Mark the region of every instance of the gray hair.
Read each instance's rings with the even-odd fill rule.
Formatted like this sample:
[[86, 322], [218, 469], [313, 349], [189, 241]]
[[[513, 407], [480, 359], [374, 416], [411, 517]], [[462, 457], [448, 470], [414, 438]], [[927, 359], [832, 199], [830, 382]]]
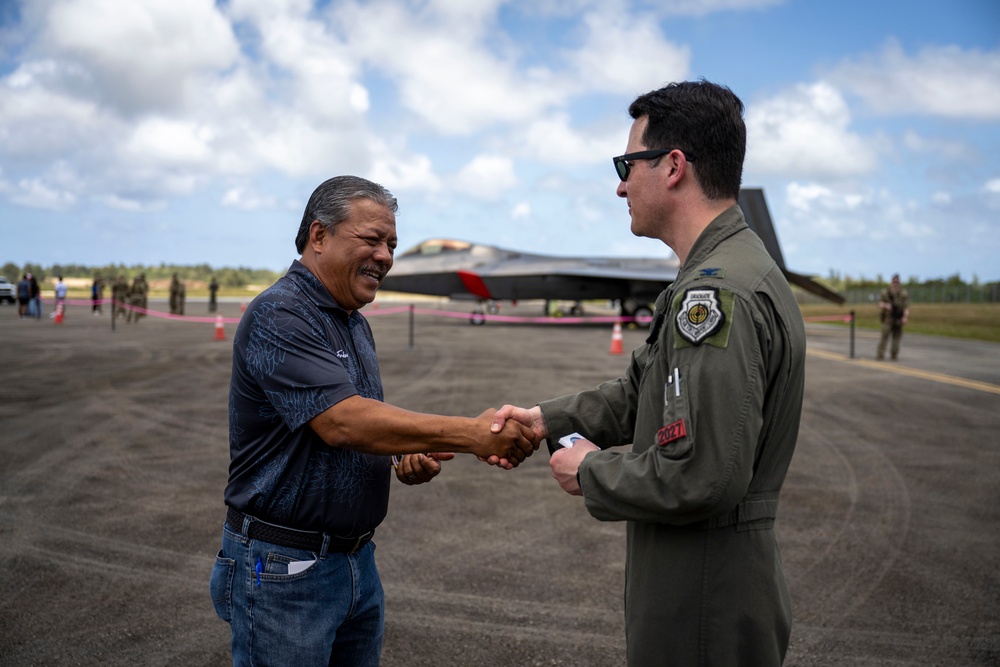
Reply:
[[316, 188], [308, 202], [295, 240], [297, 252], [302, 255], [308, 241], [310, 227], [313, 221], [319, 221], [327, 231], [332, 234], [336, 225], [346, 220], [351, 215], [351, 203], [358, 198], [368, 199], [385, 206], [395, 214], [398, 209], [397, 199], [382, 185], [357, 176], [337, 176], [326, 181]]

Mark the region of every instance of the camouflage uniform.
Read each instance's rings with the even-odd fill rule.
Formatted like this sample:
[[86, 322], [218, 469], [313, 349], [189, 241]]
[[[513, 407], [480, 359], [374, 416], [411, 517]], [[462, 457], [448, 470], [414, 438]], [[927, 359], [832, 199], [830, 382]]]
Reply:
[[132, 308], [128, 313], [127, 322], [132, 322], [133, 318], [137, 324], [139, 320], [143, 315], [147, 305], [148, 285], [145, 279], [144, 274], [140, 273], [133, 281], [129, 294], [130, 304]]
[[129, 301], [129, 288], [128, 283], [123, 275], [119, 275], [112, 284], [112, 292], [113, 306], [115, 313], [115, 317], [126, 317], [128, 313], [126, 306]]
[[170, 284], [169, 299], [169, 311], [172, 315], [181, 313], [181, 310], [178, 304], [180, 299], [180, 292], [182, 288], [182, 284], [179, 280], [178, 275], [174, 273]]
[[906, 289], [898, 288], [898, 280], [896, 292], [890, 287], [885, 287], [880, 296], [880, 304], [887, 304], [888, 307], [883, 306], [880, 313], [881, 321], [881, 336], [877, 353], [877, 359], [884, 359], [885, 351], [890, 338], [892, 339], [890, 351], [892, 361], [896, 360], [898, 356], [903, 327], [905, 320], [908, 315], [909, 299]]

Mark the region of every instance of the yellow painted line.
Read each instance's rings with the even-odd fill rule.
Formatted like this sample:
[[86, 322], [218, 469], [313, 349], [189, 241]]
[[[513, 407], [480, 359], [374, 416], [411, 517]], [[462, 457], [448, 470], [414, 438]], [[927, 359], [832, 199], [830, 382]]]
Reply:
[[884, 361], [877, 361], [862, 359], [851, 359], [844, 355], [811, 348], [807, 347], [807, 354], [829, 360], [847, 362], [878, 370], [891, 372], [895, 373], [990, 393], [1000, 394], [1000, 385], [957, 377], [944, 374], [901, 366], [896, 363]]

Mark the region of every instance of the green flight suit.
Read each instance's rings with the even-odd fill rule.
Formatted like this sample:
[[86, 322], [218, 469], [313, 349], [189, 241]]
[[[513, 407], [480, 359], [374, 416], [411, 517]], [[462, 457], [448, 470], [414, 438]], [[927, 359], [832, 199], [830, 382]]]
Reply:
[[[633, 352], [626, 374], [593, 390], [539, 403], [553, 441], [577, 431], [605, 450], [586, 455], [578, 472], [586, 507], [597, 520], [628, 521], [625, 603], [627, 665], [726, 665], [780, 665], [790, 637], [791, 607], [773, 527], [779, 493], [792, 457], [799, 427], [804, 385], [805, 336], [802, 318], [789, 286], [757, 236], [747, 227], [741, 210], [736, 205], [721, 214], [701, 233], [674, 284], [657, 298], [656, 314], [647, 343]], [[604, 449], [632, 443], [631, 451]]]

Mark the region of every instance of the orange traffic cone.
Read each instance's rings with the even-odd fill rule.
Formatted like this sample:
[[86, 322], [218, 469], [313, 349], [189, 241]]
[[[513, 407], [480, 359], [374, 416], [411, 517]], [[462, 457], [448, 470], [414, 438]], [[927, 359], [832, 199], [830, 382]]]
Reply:
[[64, 319], [63, 314], [63, 304], [59, 303], [56, 307], [55, 314], [55, 324], [62, 324]]
[[611, 343], [609, 354], [623, 354], [623, 340], [621, 324], [616, 321], [613, 328]]
[[217, 314], [215, 325], [215, 340], [226, 340], [224, 329], [224, 325], [222, 316]]

